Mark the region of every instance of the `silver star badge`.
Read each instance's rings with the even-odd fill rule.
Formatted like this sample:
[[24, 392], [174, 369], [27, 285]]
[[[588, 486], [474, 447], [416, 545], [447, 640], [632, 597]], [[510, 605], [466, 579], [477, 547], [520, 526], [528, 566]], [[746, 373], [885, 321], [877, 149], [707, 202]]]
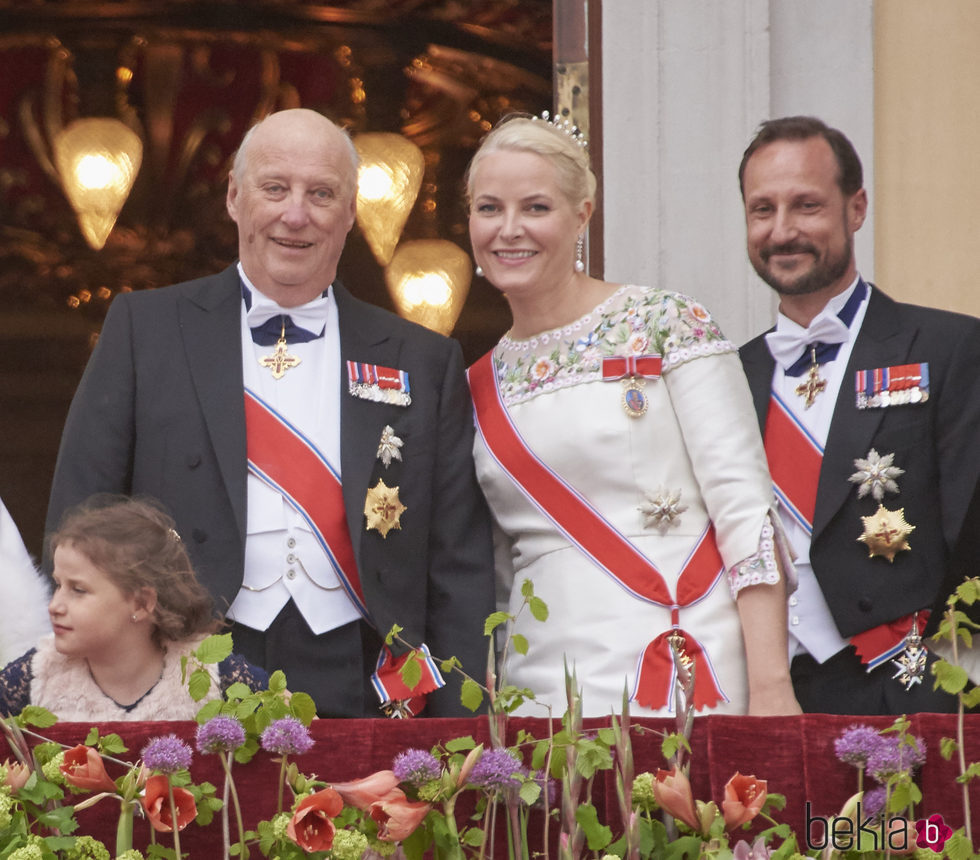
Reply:
[[646, 494], [646, 501], [637, 509], [643, 514], [645, 527], [658, 529], [663, 534], [672, 526], [679, 524], [681, 514], [689, 508], [680, 502], [681, 490], [669, 491], [663, 487], [659, 487], [656, 495]]
[[403, 445], [403, 441], [395, 434], [393, 429], [390, 425], [386, 425], [383, 429], [377, 452], [377, 456], [386, 468], [390, 465], [393, 459], [401, 461], [402, 457], [400, 449]]
[[863, 498], [870, 493], [876, 501], [881, 502], [886, 492], [899, 493], [899, 487], [895, 480], [906, 471], [893, 465], [894, 453], [889, 453], [882, 457], [873, 447], [865, 459], [858, 458], [853, 461], [857, 471], [847, 480], [858, 485], [858, 498]]

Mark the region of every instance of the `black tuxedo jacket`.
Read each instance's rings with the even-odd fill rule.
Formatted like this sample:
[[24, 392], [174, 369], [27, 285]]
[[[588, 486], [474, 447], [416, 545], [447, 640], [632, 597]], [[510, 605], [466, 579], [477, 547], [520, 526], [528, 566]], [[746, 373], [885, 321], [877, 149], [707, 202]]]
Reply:
[[[921, 609], [941, 606], [949, 588], [948, 566], [980, 474], [980, 319], [896, 302], [872, 286], [868, 308], [850, 358], [834, 410], [819, 478], [810, 555], [812, 567], [842, 636], [847, 637]], [[868, 547], [858, 540], [863, 531], [862, 516], [871, 516], [879, 506], [870, 494], [858, 500], [856, 485], [847, 480], [856, 471], [855, 458], [865, 458], [873, 447], [879, 455], [894, 454], [894, 465], [906, 471], [897, 479], [899, 494], [887, 493], [882, 503], [890, 510], [904, 508], [905, 520], [916, 528], [908, 538], [911, 550], [899, 552], [892, 563], [882, 557], [869, 557]], [[928, 361], [930, 393], [927, 402], [861, 410], [856, 407], [854, 378], [857, 371]], [[762, 335], [742, 347], [741, 356], [763, 431], [770, 400], [774, 363]]]
[[[481, 678], [487, 652], [482, 623], [493, 607], [493, 562], [488, 514], [475, 478], [472, 458], [473, 420], [459, 344], [359, 300], [335, 284], [341, 343], [341, 472], [347, 520], [368, 608], [382, 637], [396, 622], [412, 644], [426, 643], [435, 657], [457, 656], [471, 673]], [[174, 515], [200, 578], [224, 609], [233, 601], [242, 581], [246, 522], [246, 450], [240, 322], [241, 291], [237, 269], [233, 265], [221, 273], [163, 289], [120, 295], [112, 304], [101, 335], [71, 405], [61, 443], [48, 513], [48, 531], [55, 527], [66, 509], [97, 492], [152, 495]], [[348, 393], [345, 360], [376, 364], [408, 371], [412, 402], [406, 407], [357, 398]], [[400, 488], [401, 526], [383, 538], [377, 530], [366, 531], [363, 510], [367, 490], [380, 479]], [[385, 469], [376, 454], [385, 424], [403, 440], [402, 458]], [[427, 712], [456, 711], [456, 706], [434, 707], [437, 695]]]

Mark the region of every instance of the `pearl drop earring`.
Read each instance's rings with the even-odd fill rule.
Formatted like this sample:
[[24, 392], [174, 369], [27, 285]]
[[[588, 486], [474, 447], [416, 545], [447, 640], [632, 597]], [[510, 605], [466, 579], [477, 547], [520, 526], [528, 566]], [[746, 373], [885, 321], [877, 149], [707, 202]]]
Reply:
[[581, 273], [585, 271], [584, 252], [584, 235], [579, 233], [576, 244], [576, 260], [574, 266], [576, 272]]

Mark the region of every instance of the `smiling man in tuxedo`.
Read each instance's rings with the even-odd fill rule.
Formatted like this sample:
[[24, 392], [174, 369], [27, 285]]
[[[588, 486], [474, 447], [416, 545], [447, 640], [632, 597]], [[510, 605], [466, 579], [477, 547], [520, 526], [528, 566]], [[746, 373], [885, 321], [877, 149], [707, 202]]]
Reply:
[[739, 175], [746, 217], [748, 255], [758, 275], [780, 295], [777, 327], [740, 350], [762, 428], [784, 525], [797, 556], [800, 585], [789, 604], [791, 670], [797, 699], [806, 712], [885, 714], [955, 710], [955, 699], [935, 689], [921, 635], [934, 629], [950, 583], [950, 556], [964, 530], [980, 526], [964, 524], [980, 473], [977, 427], [980, 422], [980, 321], [972, 317], [895, 302], [858, 275], [852, 236], [863, 225], [868, 205], [859, 157], [847, 137], [813, 117], [789, 117], [765, 122], [743, 155]]
[[[320, 716], [358, 717], [378, 714], [379, 699], [389, 711], [418, 713], [425, 700], [415, 694], [439, 687], [438, 668], [430, 660], [413, 695], [401, 688], [390, 658], [375, 672], [385, 633], [397, 623], [405, 640], [440, 657], [454, 656], [479, 677], [487, 659], [482, 620], [492, 610], [493, 568], [489, 520], [472, 467], [472, 422], [459, 344], [354, 298], [336, 280], [337, 263], [355, 219], [357, 156], [348, 134], [317, 112], [294, 108], [269, 115], [245, 134], [229, 178], [227, 208], [239, 231], [239, 261], [221, 273], [167, 288], [122, 295], [115, 300], [68, 414], [49, 505], [48, 528], [53, 529], [67, 508], [100, 491], [155, 496], [173, 513], [201, 578], [232, 622], [236, 650], [269, 670], [284, 669], [290, 688], [313, 694]], [[429, 696], [426, 715], [461, 714], [456, 683]]]

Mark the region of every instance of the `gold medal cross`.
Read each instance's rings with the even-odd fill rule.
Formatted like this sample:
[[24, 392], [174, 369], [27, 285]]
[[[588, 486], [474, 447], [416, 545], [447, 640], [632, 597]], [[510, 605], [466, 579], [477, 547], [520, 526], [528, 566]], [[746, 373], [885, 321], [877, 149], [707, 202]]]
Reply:
[[804, 408], [809, 409], [813, 404], [817, 395], [827, 388], [827, 381], [819, 376], [819, 365], [816, 360], [816, 351], [813, 347], [811, 350], [811, 364], [807, 373], [806, 379], [794, 389], [795, 393], [799, 396], [804, 397]]
[[273, 354], [259, 358], [259, 365], [271, 369], [273, 378], [278, 380], [283, 377], [286, 371], [299, 365], [302, 360], [297, 356], [288, 354], [285, 336], [285, 319], [284, 317], [280, 336], [275, 345]]

